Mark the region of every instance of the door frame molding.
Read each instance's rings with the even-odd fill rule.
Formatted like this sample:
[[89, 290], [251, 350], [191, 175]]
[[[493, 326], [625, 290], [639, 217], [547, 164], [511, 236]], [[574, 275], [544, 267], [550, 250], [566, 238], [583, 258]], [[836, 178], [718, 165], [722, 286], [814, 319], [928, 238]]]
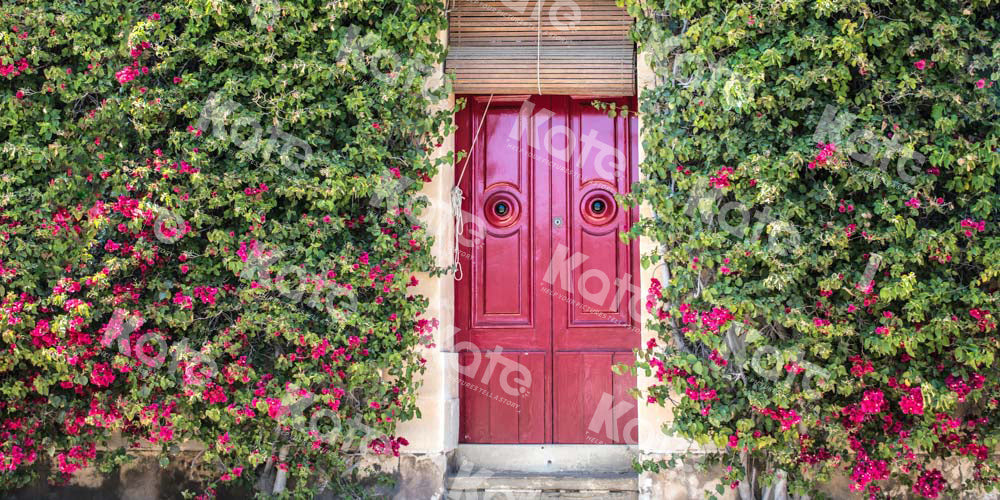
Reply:
[[[416, 396], [422, 417], [399, 423], [397, 434], [408, 439], [411, 444], [401, 450], [402, 455], [418, 457], [445, 457], [453, 454], [458, 445], [459, 421], [457, 354], [454, 348], [454, 283], [452, 275], [432, 276], [428, 273], [416, 273], [419, 283], [412, 291], [428, 299], [428, 309], [423, 317], [440, 321], [438, 329], [432, 333], [434, 345], [423, 350], [427, 371], [422, 377], [423, 383]], [[451, 266], [454, 256], [454, 220], [451, 208], [451, 189], [458, 174], [454, 168], [443, 168], [428, 182], [423, 184], [421, 192], [429, 201], [428, 210], [421, 216], [435, 241], [431, 251], [436, 263], [442, 267]], [[660, 425], [672, 419], [670, 409], [640, 401], [638, 407], [639, 443], [636, 448], [643, 457], [663, 456], [673, 453], [696, 450], [698, 446], [685, 439], [663, 435]], [[655, 85], [656, 78], [649, 64], [649, 54], [641, 51], [637, 56], [637, 89], [639, 94]], [[451, 132], [432, 154], [432, 158], [446, 158], [455, 154], [455, 134]], [[640, 268], [640, 290], [647, 290], [654, 276], [662, 280], [662, 268]], [[639, 179], [644, 178], [642, 164], [645, 154], [642, 142], [644, 127], [640, 116], [638, 131], [639, 139], [637, 162], [639, 166]], [[456, 95], [451, 95], [431, 107], [430, 112], [456, 109]], [[640, 256], [659, 251], [658, 245], [647, 237], [640, 237]], [[655, 377], [645, 377], [640, 373], [636, 384], [641, 389], [657, 382]], [[643, 323], [641, 327], [641, 340], [643, 344], [657, 335]], [[640, 217], [652, 217], [652, 210], [647, 204], [640, 207]], [[437, 78], [444, 79], [443, 64], [436, 67]], [[439, 36], [446, 44], [448, 32], [442, 31]]]

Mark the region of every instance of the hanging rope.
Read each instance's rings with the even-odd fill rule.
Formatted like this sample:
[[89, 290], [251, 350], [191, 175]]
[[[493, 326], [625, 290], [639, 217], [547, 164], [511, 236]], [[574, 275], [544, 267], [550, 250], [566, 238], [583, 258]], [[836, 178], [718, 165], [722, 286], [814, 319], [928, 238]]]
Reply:
[[454, 215], [455, 225], [454, 235], [453, 260], [455, 267], [455, 280], [460, 281], [463, 277], [463, 273], [460, 260], [459, 240], [464, 231], [464, 222], [462, 214], [462, 203], [464, 199], [464, 193], [460, 187], [470, 159], [473, 153], [493, 98], [493, 94], [491, 94], [487, 103], [480, 121], [475, 132], [471, 146], [460, 171], [459, 176], [451, 192], [451, 207]]
[[543, 1], [539, 0], [539, 4], [536, 8], [536, 16], [537, 20], [536, 31], [536, 82], [538, 95], [542, 95], [540, 75], [540, 62], [541, 40], [541, 22], [542, 14], [541, 16]]

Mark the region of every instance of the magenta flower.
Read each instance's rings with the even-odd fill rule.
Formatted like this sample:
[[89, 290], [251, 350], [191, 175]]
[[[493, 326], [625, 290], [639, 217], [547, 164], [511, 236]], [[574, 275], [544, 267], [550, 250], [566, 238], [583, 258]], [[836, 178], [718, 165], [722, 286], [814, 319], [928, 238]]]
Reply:
[[911, 414], [920, 415], [924, 414], [923, 399], [921, 388], [918, 387], [907, 390], [909, 391], [900, 399], [900, 408], [904, 414]]
[[106, 387], [111, 385], [114, 381], [116, 377], [112, 371], [108, 363], [98, 363], [94, 365], [91, 374], [91, 382], [95, 385], [101, 387]]
[[730, 435], [728, 439], [728, 446], [732, 448], [737, 448], [739, 439], [737, 435], [733, 434], [735, 435]]
[[115, 76], [118, 82], [123, 85], [135, 79], [139, 75], [139, 71], [133, 67], [127, 67], [115, 73]]

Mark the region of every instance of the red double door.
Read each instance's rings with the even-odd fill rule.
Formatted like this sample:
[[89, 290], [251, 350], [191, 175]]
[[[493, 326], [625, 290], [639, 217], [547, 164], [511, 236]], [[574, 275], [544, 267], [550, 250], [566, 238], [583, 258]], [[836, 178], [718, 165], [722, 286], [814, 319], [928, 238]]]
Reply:
[[632, 362], [639, 339], [638, 244], [624, 244], [618, 234], [628, 230], [638, 212], [620, 204], [614, 195], [627, 192], [637, 176], [637, 126], [633, 98], [601, 99], [632, 110], [629, 114], [612, 117], [592, 105], [594, 97], [556, 96], [466, 96], [466, 106], [458, 115], [457, 150], [470, 153], [456, 164], [456, 178], [464, 194], [464, 220], [458, 248], [463, 275], [456, 282], [456, 349], [459, 353], [460, 407], [460, 441], [466, 443], [562, 443], [607, 444], [635, 443], [637, 435], [636, 402], [628, 390], [635, 387], [635, 376], [614, 374], [612, 365]]

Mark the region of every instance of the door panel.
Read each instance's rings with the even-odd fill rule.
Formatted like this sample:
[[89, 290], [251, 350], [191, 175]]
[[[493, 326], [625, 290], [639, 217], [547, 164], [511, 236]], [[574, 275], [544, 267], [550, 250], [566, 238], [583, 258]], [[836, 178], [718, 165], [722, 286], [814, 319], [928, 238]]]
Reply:
[[[555, 350], [606, 350], [629, 351], [639, 345], [638, 320], [639, 294], [633, 280], [638, 273], [638, 249], [636, 244], [625, 245], [620, 242], [619, 233], [628, 231], [637, 213], [636, 209], [621, 206], [615, 199], [615, 194], [628, 192], [637, 172], [634, 162], [636, 151], [631, 147], [636, 135], [635, 119], [623, 116], [611, 118], [606, 113], [592, 107], [588, 98], [577, 99], [569, 98], [568, 103], [569, 126], [577, 143], [569, 149], [569, 169], [553, 174], [553, 184], [565, 188], [565, 203], [561, 204], [567, 212], [567, 225], [552, 233], [555, 256], [570, 255], [561, 269], [568, 271], [568, 279], [559, 280], [553, 286], [557, 289], [565, 288], [570, 300], [554, 302], [553, 311]], [[629, 104], [630, 100], [618, 99], [616, 105]]]
[[466, 352], [459, 353], [460, 410], [461, 415], [459, 432], [463, 442], [494, 443], [546, 443], [546, 365], [548, 354], [539, 352]]
[[561, 352], [555, 354], [555, 392], [555, 443], [613, 444], [633, 444], [637, 442], [637, 401], [627, 392], [635, 386], [635, 376], [614, 374], [612, 366], [619, 363], [634, 365], [634, 355], [630, 352]]
[[[637, 273], [637, 245], [620, 243], [619, 233], [628, 230], [637, 212], [622, 206], [613, 198], [618, 193], [627, 193], [636, 176], [636, 120], [634, 116], [611, 117], [589, 105], [594, 98], [559, 96], [467, 96], [467, 105], [457, 116], [456, 150], [470, 152], [467, 159], [456, 162], [456, 181], [463, 191], [463, 233], [460, 237], [459, 260], [465, 275], [455, 283], [456, 343], [460, 363], [461, 401], [460, 441], [474, 443], [615, 443], [634, 442], [625, 425], [634, 419], [635, 405], [627, 390], [635, 386], [635, 377], [613, 375], [612, 364], [633, 361], [632, 348], [639, 346], [638, 297], [633, 281]], [[635, 110], [633, 98], [610, 99]]]
[[[496, 96], [492, 98], [469, 96], [464, 110], [457, 115], [456, 150], [471, 151], [467, 161], [457, 161], [456, 179], [463, 191], [463, 234], [460, 238], [459, 260], [465, 275], [456, 282], [456, 348], [460, 353], [460, 441], [474, 443], [551, 443], [551, 355], [551, 310], [549, 298], [540, 289], [541, 274], [549, 259], [550, 234], [548, 226], [550, 177], [548, 169], [536, 168], [529, 145], [534, 143], [531, 113], [522, 113], [522, 105], [530, 100], [528, 96]], [[484, 359], [475, 369], [469, 367], [477, 354]]]
[[499, 103], [487, 113], [478, 142], [483, 147], [476, 150], [482, 153], [470, 159], [470, 180], [475, 180], [472, 191], [467, 191], [475, 211], [469, 211], [480, 221], [472, 220], [474, 235], [482, 240], [471, 248], [474, 257], [471, 261], [470, 274], [477, 282], [473, 290], [474, 308], [474, 327], [487, 329], [505, 326], [517, 326], [534, 329], [538, 326], [532, 310], [535, 302], [531, 296], [534, 267], [531, 258], [533, 248], [540, 245], [536, 238], [534, 219], [538, 216], [532, 193], [537, 182], [526, 151], [508, 147], [510, 140], [505, 132], [519, 127], [518, 107], [507, 103]]

